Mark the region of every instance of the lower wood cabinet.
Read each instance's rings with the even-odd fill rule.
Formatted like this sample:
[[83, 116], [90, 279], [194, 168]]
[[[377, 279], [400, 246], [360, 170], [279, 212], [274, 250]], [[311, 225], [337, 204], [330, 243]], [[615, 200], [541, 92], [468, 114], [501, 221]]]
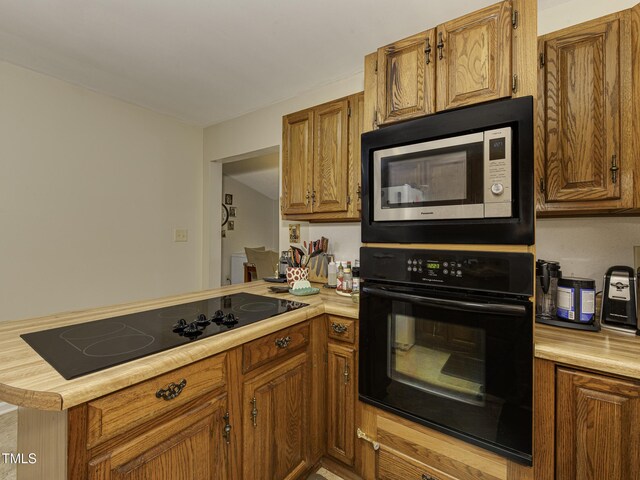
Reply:
[[244, 415], [243, 422], [243, 479], [248, 480], [267, 480], [278, 479], [287, 480], [297, 478], [310, 466], [307, 455], [309, 389], [308, 384], [308, 354], [304, 352], [288, 360], [276, 363], [271, 369], [245, 382], [243, 398]]
[[327, 380], [327, 454], [349, 465], [353, 465], [354, 461], [355, 426], [355, 406], [357, 394], [356, 375], [356, 354], [354, 348], [332, 343], [328, 343]]
[[214, 398], [204, 399], [192, 408], [169, 420], [153, 427], [143, 429], [113, 445], [89, 460], [88, 465], [88, 479], [93, 480], [125, 480], [143, 479], [166, 480], [213, 480], [230, 478], [228, 474], [228, 446], [225, 436], [225, 427], [227, 423], [227, 396], [224, 394]]
[[559, 367], [556, 372], [556, 408], [557, 416], [555, 424], [556, 452], [555, 478], [559, 480], [570, 479], [593, 480], [600, 479], [615, 480], [640, 479], [640, 383]]

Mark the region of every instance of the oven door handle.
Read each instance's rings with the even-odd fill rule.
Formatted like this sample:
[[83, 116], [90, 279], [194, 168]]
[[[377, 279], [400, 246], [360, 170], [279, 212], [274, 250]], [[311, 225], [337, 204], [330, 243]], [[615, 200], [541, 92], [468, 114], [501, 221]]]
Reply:
[[522, 305], [516, 305], [500, 303], [493, 303], [489, 304], [466, 301], [430, 297], [399, 292], [388, 289], [384, 287], [374, 287], [362, 286], [363, 293], [370, 293], [377, 296], [394, 300], [403, 300], [425, 306], [437, 307], [452, 310], [482, 313], [490, 313], [500, 315], [524, 315], [526, 312], [526, 307]]

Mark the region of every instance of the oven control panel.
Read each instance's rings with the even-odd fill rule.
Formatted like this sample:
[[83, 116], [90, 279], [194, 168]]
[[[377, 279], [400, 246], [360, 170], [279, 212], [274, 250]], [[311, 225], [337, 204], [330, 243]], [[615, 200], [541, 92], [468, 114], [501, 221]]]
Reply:
[[367, 279], [389, 281], [397, 283], [441, 286], [480, 290], [507, 292], [533, 295], [533, 255], [528, 253], [410, 249], [378, 248], [362, 247], [361, 252], [361, 278], [365, 283]]

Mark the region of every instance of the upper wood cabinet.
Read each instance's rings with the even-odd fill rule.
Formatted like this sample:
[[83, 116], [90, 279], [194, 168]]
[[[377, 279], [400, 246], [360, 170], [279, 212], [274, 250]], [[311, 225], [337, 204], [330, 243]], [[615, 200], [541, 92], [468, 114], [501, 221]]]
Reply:
[[512, 91], [511, 54], [512, 10], [511, 1], [496, 4], [443, 24], [437, 27], [437, 85], [436, 106], [438, 111], [499, 98], [510, 96]]
[[[531, 51], [535, 50], [535, 24], [526, 21], [519, 27], [519, 15], [514, 14], [517, 8], [535, 17], [535, 7], [518, 0], [506, 0], [445, 23], [434, 28], [379, 48], [375, 59], [376, 65], [371, 66], [371, 56], [365, 57], [365, 112], [375, 111], [375, 121], [370, 127], [369, 118], [365, 118], [365, 131], [378, 126], [449, 109], [510, 96], [518, 92], [518, 83], [525, 83], [524, 94], [530, 95], [534, 93], [534, 81], [527, 80], [531, 75], [526, 69], [533, 70], [533, 62], [527, 63], [527, 59], [534, 57], [526, 52], [527, 41], [531, 43]], [[514, 28], [520, 28], [520, 35], [513, 34]], [[375, 96], [369, 92], [372, 88], [377, 90]], [[514, 58], [520, 58], [516, 66]]]
[[360, 191], [360, 139], [362, 119], [363, 94], [360, 93], [285, 116], [283, 121], [282, 211], [284, 219], [318, 221], [349, 220], [359, 220], [360, 216], [358, 199]]
[[635, 162], [632, 145], [633, 132], [631, 11], [627, 10], [542, 36], [538, 42], [540, 61], [538, 98], [539, 102], [537, 138], [539, 149], [536, 168], [538, 193], [537, 202], [538, 213], [587, 212], [634, 208], [633, 181]]
[[435, 111], [435, 30], [429, 30], [378, 49], [377, 56], [378, 67], [377, 88], [380, 117], [380, 123], [387, 123], [432, 113]]

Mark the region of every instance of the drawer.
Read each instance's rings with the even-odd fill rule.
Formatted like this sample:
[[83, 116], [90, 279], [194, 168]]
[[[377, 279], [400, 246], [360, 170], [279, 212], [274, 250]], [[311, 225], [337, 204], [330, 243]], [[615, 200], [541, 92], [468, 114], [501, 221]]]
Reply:
[[279, 331], [263, 337], [243, 345], [243, 372], [247, 372], [274, 359], [282, 357], [296, 350], [309, 344], [309, 323], [305, 322]]
[[354, 345], [356, 336], [355, 332], [357, 325], [356, 320], [331, 315], [327, 315], [327, 325], [329, 338], [343, 341]]
[[378, 451], [377, 473], [376, 478], [380, 480], [458, 480], [457, 478], [424, 464], [393, 450], [382, 447]]
[[91, 448], [130, 429], [191, 401], [226, 384], [227, 354], [224, 353], [186, 366], [89, 402], [87, 412], [87, 447]]

